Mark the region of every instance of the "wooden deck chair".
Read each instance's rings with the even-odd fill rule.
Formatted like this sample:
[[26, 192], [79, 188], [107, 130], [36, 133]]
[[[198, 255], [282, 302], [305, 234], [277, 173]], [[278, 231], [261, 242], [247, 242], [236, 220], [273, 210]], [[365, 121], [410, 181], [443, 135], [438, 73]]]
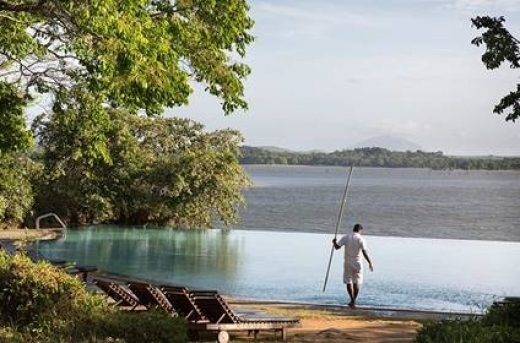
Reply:
[[128, 282], [128, 286], [131, 291], [135, 294], [142, 304], [148, 308], [160, 308], [169, 313], [173, 315], [177, 315], [177, 314], [173, 306], [165, 295], [162, 291], [158, 286], [147, 283], [137, 282]]
[[232, 309], [224, 298], [216, 291], [200, 291], [192, 290], [191, 294], [194, 301], [204, 315], [209, 319], [210, 323], [205, 325], [205, 329], [209, 331], [248, 331], [249, 334], [254, 332], [255, 338], [260, 330], [272, 330], [276, 332], [281, 332], [282, 340], [286, 342], [287, 336], [287, 328], [302, 326], [299, 319], [288, 317], [268, 314], [264, 312], [253, 311], [249, 311], [239, 314]]
[[188, 323], [205, 323], [209, 321], [200, 310], [192, 297], [189, 289], [184, 287], [168, 286], [161, 286], [162, 291], [170, 302], [175, 310], [180, 316], [184, 317]]
[[66, 267], [65, 266], [64, 271], [69, 274], [77, 277], [81, 280], [85, 282], [87, 282], [90, 273], [94, 273], [99, 271], [98, 267], [93, 266], [73, 265], [74, 266]]
[[139, 299], [133, 294], [121, 285], [115, 282], [98, 278], [94, 278], [93, 283], [106, 294], [106, 295], [114, 300], [117, 306], [123, 306], [128, 307], [133, 310], [140, 305]]

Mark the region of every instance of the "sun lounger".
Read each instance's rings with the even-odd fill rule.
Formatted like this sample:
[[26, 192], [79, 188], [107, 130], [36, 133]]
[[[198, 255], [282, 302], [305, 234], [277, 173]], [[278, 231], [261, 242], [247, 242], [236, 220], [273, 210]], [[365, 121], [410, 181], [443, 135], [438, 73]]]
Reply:
[[185, 287], [165, 286], [160, 286], [160, 290], [161, 290], [172, 305], [174, 309], [178, 314], [186, 319], [189, 323], [193, 323], [197, 324], [202, 323], [207, 323], [208, 319], [204, 315], [198, 307], [192, 297], [189, 289]]
[[116, 305], [119, 306], [128, 307], [133, 310], [140, 305], [140, 301], [136, 296], [121, 285], [117, 283], [110, 280], [106, 280], [98, 278], [94, 278], [93, 283], [100, 289], [109, 297], [114, 300]]
[[300, 319], [268, 314], [262, 311], [254, 310], [233, 310], [222, 296], [216, 291], [191, 290], [185, 287], [161, 286], [140, 282], [128, 282], [127, 286], [131, 293], [115, 283], [100, 279], [94, 279], [95, 284], [116, 301], [120, 301], [133, 306], [135, 302], [148, 308], [160, 308], [173, 315], [179, 315], [186, 319], [191, 331], [210, 331], [215, 332], [238, 331], [247, 331], [257, 336], [259, 331], [270, 330], [277, 332], [281, 332], [282, 340], [286, 341], [288, 328], [301, 326]]
[[73, 275], [79, 277], [82, 281], [87, 282], [89, 274], [92, 273], [99, 271], [98, 267], [92, 266], [88, 266], [75, 265], [68, 267], [64, 268], [65, 272], [66, 272], [71, 275]]
[[209, 323], [205, 325], [205, 329], [209, 331], [243, 331], [254, 332], [255, 338], [260, 330], [273, 330], [276, 332], [281, 332], [282, 340], [286, 342], [287, 336], [287, 328], [298, 327], [301, 325], [299, 319], [294, 318], [268, 314], [264, 312], [252, 311], [248, 311], [241, 314], [231, 308], [225, 299], [216, 291], [200, 291], [192, 290], [191, 295], [195, 303], [209, 321]]
[[174, 315], [178, 315], [177, 314], [173, 306], [165, 295], [158, 286], [147, 283], [137, 282], [128, 282], [128, 287], [135, 295], [139, 299], [140, 303], [148, 308], [160, 308], [169, 313]]

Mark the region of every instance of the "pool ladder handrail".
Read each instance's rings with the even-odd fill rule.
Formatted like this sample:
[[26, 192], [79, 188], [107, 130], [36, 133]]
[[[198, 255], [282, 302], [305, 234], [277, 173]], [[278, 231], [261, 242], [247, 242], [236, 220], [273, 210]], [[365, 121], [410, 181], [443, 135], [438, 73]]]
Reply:
[[43, 219], [49, 217], [53, 217], [61, 224], [62, 228], [63, 229], [67, 229], [66, 225], [65, 224], [57, 214], [53, 213], [48, 213], [37, 217], [35, 225], [36, 225], [36, 229], [39, 230], [40, 228], [39, 224], [41, 219]]

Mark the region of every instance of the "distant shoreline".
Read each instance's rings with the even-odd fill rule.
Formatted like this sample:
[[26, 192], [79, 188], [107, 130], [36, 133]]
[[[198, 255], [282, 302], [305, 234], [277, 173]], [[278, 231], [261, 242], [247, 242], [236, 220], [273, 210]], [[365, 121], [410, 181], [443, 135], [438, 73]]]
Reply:
[[384, 148], [374, 147], [368, 147], [329, 152], [298, 152], [271, 147], [265, 148], [249, 146], [242, 146], [239, 160], [240, 164], [258, 164], [295, 165], [348, 166], [355, 165], [359, 167], [406, 168], [424, 168], [438, 170], [520, 170], [520, 157], [487, 156], [469, 157], [444, 155], [443, 151], [427, 152], [419, 150], [413, 151], [392, 151]]

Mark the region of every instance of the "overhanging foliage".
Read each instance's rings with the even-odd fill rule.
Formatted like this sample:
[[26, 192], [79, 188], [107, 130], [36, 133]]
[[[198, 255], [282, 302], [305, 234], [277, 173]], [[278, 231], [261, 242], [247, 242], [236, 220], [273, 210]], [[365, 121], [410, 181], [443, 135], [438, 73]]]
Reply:
[[[249, 66], [239, 62], [253, 38], [249, 31], [254, 23], [248, 15], [249, 8], [245, 0], [91, 0], [87, 1], [69, 0], [0, 0], [0, 102], [3, 97], [5, 87], [19, 95], [25, 102], [43, 93], [51, 94], [55, 107], [66, 109], [88, 99], [91, 107], [107, 106], [126, 109], [132, 112], [143, 110], [149, 114], [158, 114], [166, 107], [185, 105], [192, 91], [192, 82], [199, 82], [205, 85], [206, 91], [221, 99], [223, 111], [228, 114], [237, 109], [247, 109], [242, 81], [250, 72]], [[4, 105], [1, 115], [8, 112], [15, 119], [19, 117], [20, 101]], [[16, 122], [17, 128], [21, 130], [25, 127]]]
[[[482, 56], [482, 60], [487, 69], [495, 69], [499, 67], [504, 63], [509, 62], [510, 68], [515, 69], [520, 68], [520, 58], [519, 47], [520, 41], [512, 35], [503, 25], [505, 21], [504, 17], [497, 18], [485, 16], [483, 17], [476, 17], [472, 19], [473, 25], [478, 29], [483, 29], [487, 30], [481, 35], [472, 40], [472, 44], [479, 46], [483, 44], [486, 46], [486, 51]], [[517, 84], [516, 90], [512, 91], [507, 95], [501, 99], [494, 109], [494, 113], [501, 114], [508, 110], [512, 111], [506, 115], [506, 121], [514, 121], [520, 117], [520, 84]]]

